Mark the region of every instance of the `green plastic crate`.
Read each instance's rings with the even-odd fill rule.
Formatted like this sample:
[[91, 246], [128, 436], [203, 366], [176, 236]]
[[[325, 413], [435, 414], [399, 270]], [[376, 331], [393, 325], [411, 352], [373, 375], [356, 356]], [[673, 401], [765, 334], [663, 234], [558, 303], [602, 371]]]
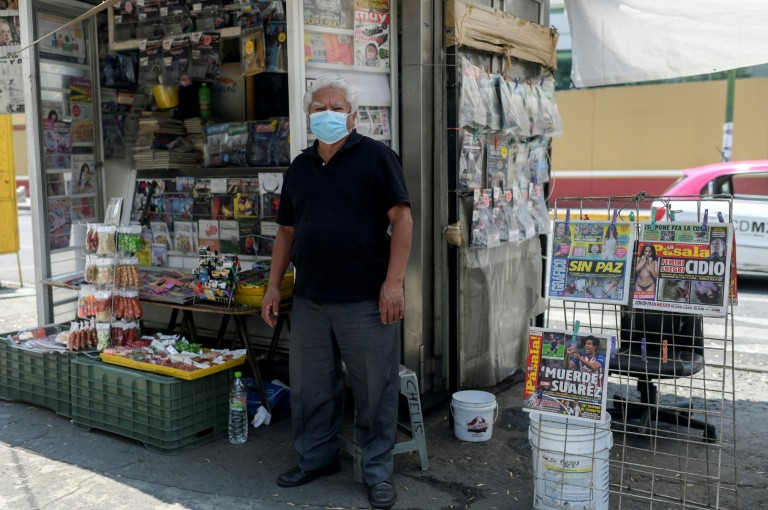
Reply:
[[30, 351], [19, 347], [7, 339], [0, 339], [0, 398], [5, 400], [20, 401], [37, 405], [51, 409], [60, 415], [71, 418], [70, 383], [70, 360], [75, 358], [77, 354], [46, 354]]
[[225, 371], [190, 381], [108, 364], [98, 360], [79, 358], [71, 363], [71, 389], [72, 421], [75, 426], [82, 429], [94, 428], [118, 434], [142, 442], [147, 449], [161, 453], [171, 454], [178, 453], [219, 438], [227, 434], [228, 411], [229, 373]]

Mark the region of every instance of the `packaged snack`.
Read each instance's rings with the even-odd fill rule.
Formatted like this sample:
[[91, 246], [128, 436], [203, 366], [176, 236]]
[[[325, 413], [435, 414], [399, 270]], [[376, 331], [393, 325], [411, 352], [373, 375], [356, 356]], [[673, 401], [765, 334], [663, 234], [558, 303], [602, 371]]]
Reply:
[[98, 224], [89, 223], [87, 224], [86, 241], [86, 250], [89, 252], [96, 252], [98, 248]]
[[96, 346], [99, 351], [102, 351], [110, 347], [111, 347], [111, 325], [108, 323], [97, 323], [96, 326], [97, 343]]
[[98, 237], [99, 235], [97, 253], [101, 255], [115, 254], [117, 247], [116, 244], [116, 237], [117, 227], [110, 225], [98, 225]]
[[78, 307], [77, 316], [83, 319], [91, 317], [96, 315], [97, 307], [94, 287], [90, 285], [81, 285], [79, 292]]
[[112, 318], [113, 314], [112, 305], [112, 290], [100, 290], [95, 293], [96, 309], [95, 317], [97, 322], [109, 322]]
[[117, 228], [118, 242], [118, 252], [125, 254], [133, 254], [141, 249], [142, 235], [142, 226], [137, 224], [135, 225], [121, 226]]
[[100, 285], [110, 285], [114, 284], [114, 265], [115, 261], [114, 258], [99, 258], [96, 260], [97, 272], [96, 283]]
[[87, 283], [93, 284], [98, 283], [98, 264], [97, 266], [98, 257], [94, 255], [86, 255], [86, 261], [84, 271], [84, 278]]

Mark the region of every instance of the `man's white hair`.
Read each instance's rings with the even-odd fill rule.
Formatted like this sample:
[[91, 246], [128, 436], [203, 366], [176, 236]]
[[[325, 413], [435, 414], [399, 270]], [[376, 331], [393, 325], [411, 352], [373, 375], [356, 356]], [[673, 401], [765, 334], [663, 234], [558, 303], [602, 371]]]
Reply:
[[305, 92], [303, 100], [305, 113], [309, 113], [309, 107], [316, 93], [324, 89], [332, 88], [345, 92], [346, 100], [350, 105], [351, 109], [351, 113], [357, 112], [359, 104], [357, 91], [344, 79], [332, 74], [324, 74], [317, 78], [312, 84], [309, 89]]

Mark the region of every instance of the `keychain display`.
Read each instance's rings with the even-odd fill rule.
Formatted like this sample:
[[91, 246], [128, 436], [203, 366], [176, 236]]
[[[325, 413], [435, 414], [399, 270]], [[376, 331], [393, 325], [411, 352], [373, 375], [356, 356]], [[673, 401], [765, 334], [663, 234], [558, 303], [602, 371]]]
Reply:
[[462, 144], [459, 162], [459, 169], [458, 186], [460, 190], [469, 190], [481, 188], [483, 180], [483, 165], [484, 145], [485, 137], [476, 130], [472, 131], [462, 130]]
[[237, 256], [233, 255], [216, 254], [202, 247], [199, 252], [198, 265], [195, 271], [197, 278], [195, 286], [195, 300], [220, 302], [228, 305], [233, 302], [234, 292], [238, 280], [239, 264]]

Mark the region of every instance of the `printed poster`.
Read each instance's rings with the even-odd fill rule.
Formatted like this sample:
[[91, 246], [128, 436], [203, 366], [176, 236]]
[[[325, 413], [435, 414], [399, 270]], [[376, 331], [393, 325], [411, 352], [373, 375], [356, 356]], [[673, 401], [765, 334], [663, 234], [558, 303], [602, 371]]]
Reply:
[[630, 292], [630, 283], [632, 259], [632, 248], [635, 238], [635, 228], [631, 222], [620, 222], [577, 220], [566, 223], [564, 221], [555, 221], [552, 239], [552, 251], [548, 298], [611, 304], [627, 304]]
[[605, 414], [607, 399], [606, 395], [609, 363], [608, 348], [611, 341], [608, 335], [579, 332], [576, 336], [572, 331], [538, 328], [530, 328], [523, 402], [523, 411], [553, 414], [593, 422], [602, 422]]
[[[84, 63], [86, 59], [84, 33], [82, 23], [76, 23], [49, 36], [38, 45], [41, 57], [78, 63]], [[38, 13], [38, 33], [43, 34], [49, 34], [71, 21], [69, 18], [45, 13]]]
[[666, 222], [644, 222], [641, 227], [641, 233], [637, 248], [633, 281], [633, 306], [637, 309], [646, 309], [714, 316], [726, 315], [729, 290], [733, 235], [733, 224], [716, 223], [703, 227], [702, 223]]
[[[0, 2], [0, 114], [24, 113], [23, 73], [21, 56], [17, 55], [21, 47], [21, 32], [19, 20], [19, 15], [16, 2]], [[15, 10], [3, 10], [9, 7]]]
[[370, 68], [390, 68], [389, 48], [390, 26], [388, 0], [355, 0], [354, 21], [354, 47], [355, 65]]

